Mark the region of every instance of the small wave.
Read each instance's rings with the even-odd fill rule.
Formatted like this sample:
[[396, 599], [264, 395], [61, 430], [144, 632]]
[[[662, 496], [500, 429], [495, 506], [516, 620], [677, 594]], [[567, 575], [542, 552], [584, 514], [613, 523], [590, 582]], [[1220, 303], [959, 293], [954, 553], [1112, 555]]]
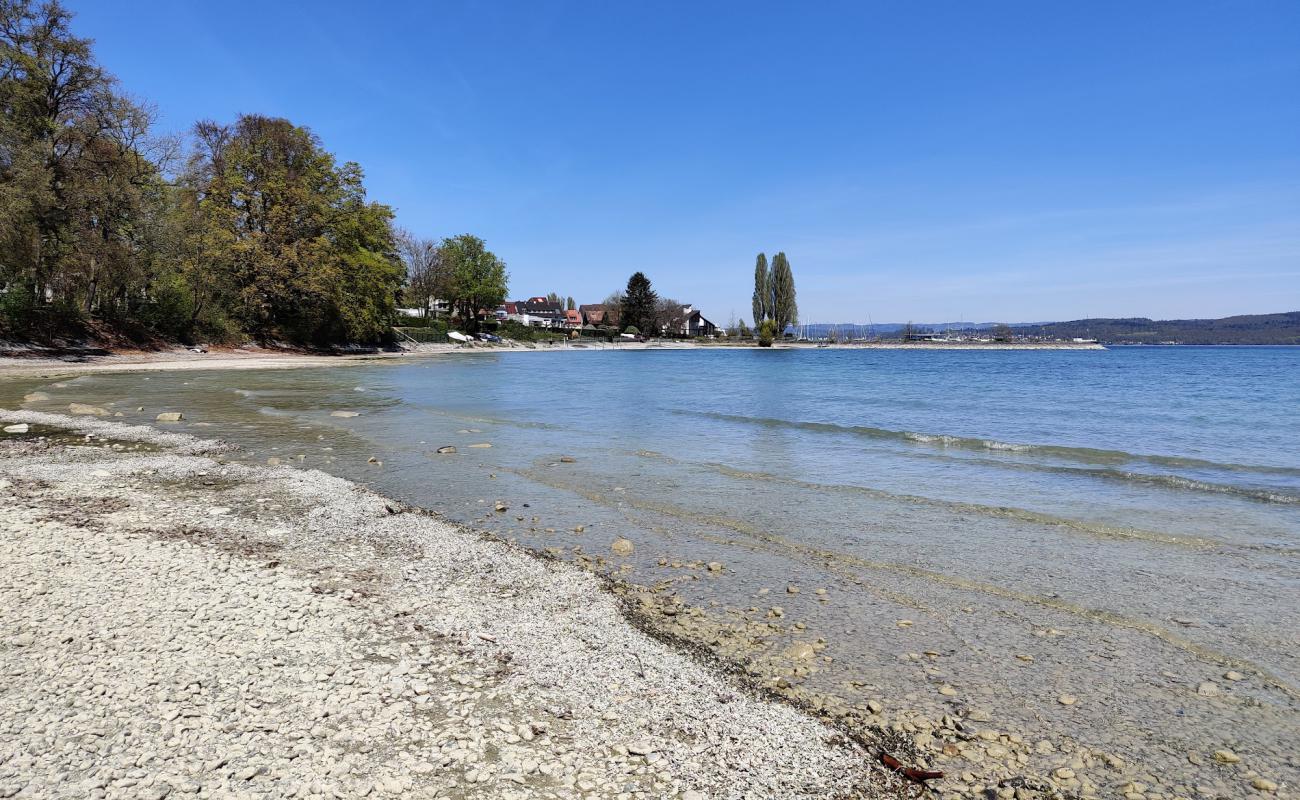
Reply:
[[1174, 489], [1229, 495], [1268, 503], [1283, 504], [1300, 504], [1300, 495], [1291, 494], [1280, 490], [1227, 485], [1198, 480], [1176, 475], [1151, 474], [1122, 471], [1097, 470], [1092, 472], [1103, 477], [1112, 477], [1128, 481], [1163, 486]]
[[1300, 468], [1237, 464], [1180, 456], [1135, 453], [1119, 450], [1061, 445], [1011, 442], [976, 437], [908, 431], [867, 426], [758, 417], [688, 409], [672, 409], [673, 413], [765, 427], [795, 429], [834, 434], [846, 434], [873, 439], [899, 441], [957, 449], [1041, 455], [1084, 463], [1115, 465], [1141, 463], [1164, 467], [1208, 469], [1231, 472], [1294, 476], [1300, 476]]

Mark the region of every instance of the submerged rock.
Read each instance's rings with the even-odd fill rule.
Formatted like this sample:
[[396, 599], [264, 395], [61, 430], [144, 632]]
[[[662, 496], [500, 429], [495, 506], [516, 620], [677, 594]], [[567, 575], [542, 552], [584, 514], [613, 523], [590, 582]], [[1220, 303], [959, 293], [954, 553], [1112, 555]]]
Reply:
[[344, 418], [350, 418], [360, 416], [359, 412], [347, 411], [335, 411], [330, 414], [331, 417]]
[[454, 446], [444, 446], [437, 448], [436, 453], [439, 454], [456, 454], [458, 449]]
[[69, 413], [76, 415], [91, 415], [101, 417], [112, 416], [108, 410], [101, 407], [78, 403], [71, 403], [68, 407]]
[[4, 427], [3, 432], [15, 434], [27, 433], [29, 430], [29, 426], [25, 423], [19, 423], [17, 424], [9, 425]]
[[156, 415], [156, 421], [163, 422], [178, 422], [183, 420], [183, 414], [180, 412], [164, 412]]
[[611, 547], [611, 551], [617, 555], [622, 555], [624, 556], [632, 554], [634, 550], [634, 543], [627, 538], [619, 537], [612, 542]]
[[24, 395], [23, 402], [38, 402], [50, 400], [50, 396], [44, 392], [37, 391]]
[[812, 659], [817, 654], [814, 645], [804, 642], [796, 642], [786, 649], [785, 653], [786, 657], [792, 660], [800, 661]]

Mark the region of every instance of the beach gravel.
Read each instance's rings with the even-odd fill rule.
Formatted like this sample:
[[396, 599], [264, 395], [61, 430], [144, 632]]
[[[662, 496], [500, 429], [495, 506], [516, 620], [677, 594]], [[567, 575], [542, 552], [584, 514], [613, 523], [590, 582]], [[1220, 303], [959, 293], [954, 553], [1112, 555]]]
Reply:
[[223, 464], [221, 444], [92, 418], [0, 411], [0, 421], [33, 426], [30, 434], [0, 439], [0, 672], [0, 797], [139, 798], [185, 797], [800, 798], [903, 796], [873, 758], [828, 726], [787, 706], [747, 693], [706, 665], [634, 628], [594, 576], [395, 504], [351, 483], [315, 471]]

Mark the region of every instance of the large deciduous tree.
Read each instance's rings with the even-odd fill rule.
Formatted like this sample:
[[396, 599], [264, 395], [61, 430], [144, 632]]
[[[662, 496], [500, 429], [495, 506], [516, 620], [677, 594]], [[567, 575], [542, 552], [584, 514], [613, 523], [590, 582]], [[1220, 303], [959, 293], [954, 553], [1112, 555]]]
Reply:
[[120, 93], [115, 80], [94, 59], [90, 41], [70, 32], [71, 13], [58, 2], [35, 3], [28, 0], [0, 0], [0, 282], [8, 288], [3, 299], [8, 323], [51, 303], [70, 314], [105, 313], [115, 316], [129, 314], [147, 302], [149, 247], [165, 196], [158, 162], [166, 157], [168, 141], [151, 136], [152, 110]]
[[192, 228], [191, 284], [202, 277], [221, 283], [231, 312], [244, 331], [262, 339], [284, 337], [300, 341], [373, 340], [387, 332], [403, 277], [388, 206], [366, 201], [360, 166], [350, 162], [339, 166], [311, 132], [284, 119], [243, 114], [232, 127], [201, 121], [195, 130], [199, 145], [189, 162], [184, 182], [191, 211], [197, 216]]
[[445, 299], [448, 283], [447, 267], [442, 258], [442, 252], [438, 241], [430, 238], [419, 237], [408, 231], [398, 229], [396, 236], [397, 248], [406, 270], [406, 302], [416, 304], [426, 319], [430, 314], [431, 304], [434, 299]]
[[447, 270], [447, 297], [455, 314], [466, 328], [472, 331], [479, 329], [479, 311], [490, 313], [505, 300], [508, 289], [508, 278], [504, 262], [486, 248], [483, 239], [467, 234], [444, 239], [440, 248], [441, 258]]
[[657, 298], [650, 281], [643, 272], [637, 271], [629, 278], [621, 305], [621, 318], [620, 323], [624, 328], [633, 327], [648, 335], [655, 330], [655, 314]]

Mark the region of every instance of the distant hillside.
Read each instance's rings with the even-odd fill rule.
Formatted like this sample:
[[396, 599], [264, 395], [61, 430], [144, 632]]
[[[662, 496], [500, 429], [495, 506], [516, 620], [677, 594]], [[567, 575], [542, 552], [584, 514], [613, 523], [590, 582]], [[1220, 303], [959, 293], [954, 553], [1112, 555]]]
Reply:
[[[1219, 319], [1153, 320], [1146, 318], [1099, 318], [1061, 322], [1009, 323], [1017, 336], [1054, 339], [1091, 338], [1110, 344], [1275, 344], [1300, 345], [1300, 311], [1271, 314], [1235, 316]], [[830, 338], [846, 339], [897, 338], [905, 323], [877, 323], [873, 325], [816, 323], [800, 326], [797, 332], [815, 340]], [[988, 331], [998, 324], [991, 322], [963, 322], [913, 323], [913, 329], [922, 332], [950, 333], [955, 336], [970, 335]]]
[[1300, 345], [1300, 311], [1271, 314], [1235, 316], [1218, 319], [1153, 320], [1145, 318], [1113, 319], [1109, 318], [1089, 319], [1041, 324], [1012, 324], [1016, 334], [1065, 339], [1077, 337], [1095, 338], [1104, 343], [1119, 344], [1152, 344], [1167, 343], [1190, 344], [1273, 344]]

